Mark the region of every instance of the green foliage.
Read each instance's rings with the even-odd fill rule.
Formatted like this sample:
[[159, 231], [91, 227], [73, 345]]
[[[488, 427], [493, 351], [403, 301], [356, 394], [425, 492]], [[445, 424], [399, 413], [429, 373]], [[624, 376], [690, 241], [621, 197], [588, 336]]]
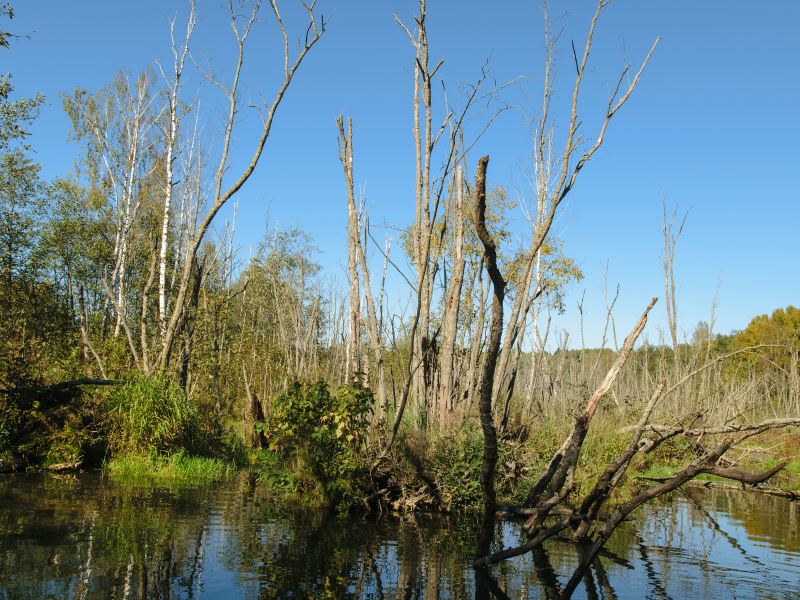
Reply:
[[0, 454], [5, 454], [14, 448], [18, 433], [22, 427], [23, 419], [23, 412], [9, 400], [0, 401]]
[[153, 457], [128, 456], [112, 459], [106, 466], [106, 470], [113, 479], [122, 482], [142, 482], [146, 483], [153, 480], [165, 480], [185, 484], [199, 484], [208, 483], [231, 477], [237, 469], [233, 463], [216, 458], [190, 456], [181, 450], [171, 455], [164, 457]]
[[[0, 16], [6, 17], [13, 20], [14, 14], [13, 7], [7, 2], [2, 2], [0, 5]], [[0, 46], [8, 48], [10, 46], [8, 37], [12, 37], [13, 34], [4, 31], [0, 31]]]
[[431, 447], [428, 465], [441, 497], [443, 509], [448, 510], [479, 505], [481, 501], [481, 491], [479, 479], [482, 461], [483, 447], [483, 439], [480, 431], [476, 429], [463, 429], [450, 436], [445, 436], [435, 439]]
[[549, 421], [544, 421], [540, 427], [532, 432], [522, 447], [522, 461], [526, 466], [527, 473], [511, 491], [511, 503], [520, 503], [525, 499], [535, 482], [544, 471], [556, 450], [560, 447], [569, 430], [561, 424], [557, 425]]
[[[0, 388], [18, 388], [35, 387], [70, 376], [75, 370], [74, 323], [58, 281], [49, 281], [42, 233], [47, 214], [46, 186], [40, 177], [40, 166], [30, 157], [30, 146], [26, 142], [29, 126], [37, 116], [44, 99], [40, 94], [32, 98], [12, 100], [11, 74], [0, 76]], [[34, 464], [78, 458], [89, 435], [83, 432], [88, 422], [86, 406], [79, 394], [69, 400], [75, 401], [69, 410], [48, 402], [53, 398], [28, 397], [24, 394], [0, 395], [0, 452], [8, 456], [13, 453]], [[0, 2], [0, 17], [14, 18], [12, 5]], [[14, 34], [3, 31], [0, 35], [0, 46], [7, 47]]]
[[[765, 361], [781, 369], [787, 369], [792, 368], [792, 354], [800, 353], [800, 310], [790, 305], [783, 309], [777, 309], [770, 315], [760, 315], [751, 320], [747, 327], [733, 336], [731, 343], [734, 349], [741, 349], [753, 346], [764, 345], [768, 347], [758, 349], [756, 353], [745, 356], [742, 360], [750, 365], [764, 367]], [[795, 359], [793, 368], [797, 369], [797, 359]]]
[[[275, 398], [270, 405], [270, 412], [264, 427], [270, 451], [281, 458], [284, 465], [293, 464], [295, 471], [303, 472], [305, 466], [323, 488], [328, 501], [338, 505], [347, 505], [355, 499], [359, 477], [365, 466], [362, 453], [369, 417], [372, 411], [373, 397], [371, 390], [358, 383], [341, 386], [332, 393], [325, 382], [307, 383], [294, 382], [285, 393]], [[285, 481], [279, 485], [288, 486], [291, 482]]]
[[197, 444], [196, 435], [201, 426], [200, 413], [196, 403], [187, 398], [182, 388], [164, 376], [159, 375], [151, 377], [136, 376], [117, 388], [109, 399], [109, 414], [111, 422], [110, 444], [114, 454], [138, 456], [165, 456], [182, 450], [192, 450]]
[[[483, 457], [483, 437], [480, 429], [467, 426], [460, 429], [451, 434], [434, 438], [428, 450], [424, 469], [429, 472], [439, 494], [439, 505], [435, 508], [446, 511], [482, 508], [482, 497], [480, 483], [480, 474]], [[501, 437], [498, 440], [498, 462], [495, 474], [495, 488], [502, 495], [508, 496], [514, 494], [518, 487], [520, 472], [523, 463], [529, 459], [532, 447]]]
[[592, 424], [581, 451], [581, 457], [576, 471], [577, 489], [581, 495], [587, 494], [595, 485], [599, 477], [613, 461], [619, 457], [627, 446], [630, 440], [630, 433], [620, 433], [618, 429], [619, 425], [615, 420], [602, 420]]
[[[7, 99], [13, 90], [10, 74], [5, 74], [0, 77], [0, 151], [5, 151], [15, 141], [24, 140], [28, 135], [26, 128], [37, 116], [39, 108], [44, 101], [44, 95], [38, 94], [33, 98], [12, 101]], [[9, 3], [3, 1], [0, 5], [0, 16], [13, 20], [14, 14], [13, 9]], [[11, 33], [0, 29], [0, 47], [10, 47], [9, 39], [15, 36]], [[28, 149], [23, 143], [22, 148]]]
[[84, 460], [85, 450], [97, 441], [88, 428], [84, 427], [77, 413], [69, 414], [63, 426], [52, 432], [47, 438], [47, 448], [44, 463], [49, 466], [59, 464], [80, 465]]
[[254, 452], [251, 457], [251, 470], [256, 473], [260, 482], [265, 484], [273, 490], [287, 495], [292, 494], [299, 488], [299, 482], [297, 476], [292, 472], [284, 467], [280, 455], [269, 450], [262, 449]]

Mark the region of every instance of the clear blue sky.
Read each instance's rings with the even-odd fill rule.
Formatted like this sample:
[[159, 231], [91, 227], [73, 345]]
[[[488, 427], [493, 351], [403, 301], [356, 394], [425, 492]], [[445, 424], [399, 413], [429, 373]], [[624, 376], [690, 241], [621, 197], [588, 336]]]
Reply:
[[[799, 247], [800, 195], [796, 181], [800, 132], [800, 56], [796, 44], [800, 3], [788, 0], [758, 3], [724, 0], [614, 0], [601, 17], [583, 98], [587, 134], [592, 132], [610, 86], [626, 60], [637, 64], [658, 34], [664, 37], [635, 95], [611, 124], [604, 147], [584, 171], [554, 230], [587, 276], [567, 297], [568, 313], [557, 322], [578, 338], [575, 303], [586, 289], [587, 343], [598, 343], [603, 319], [601, 281], [607, 264], [609, 286], [621, 285], [616, 324], [620, 333], [629, 328], [651, 296], [663, 296], [660, 229], [662, 200], [689, 214], [676, 262], [680, 326], [688, 333], [708, 315], [713, 291], [720, 282], [717, 331], [743, 328], [752, 316], [800, 301]], [[407, 225], [413, 217], [413, 149], [411, 135], [411, 47], [392, 17], [393, 11], [409, 23], [417, 5], [412, 0], [319, 0], [329, 31], [309, 57], [287, 97], [259, 169], [240, 194], [237, 227], [243, 249], [261, 239], [266, 215], [283, 227], [298, 225], [311, 234], [320, 250], [319, 261], [333, 276], [344, 276], [344, 189], [337, 155], [335, 117], [341, 111], [355, 120], [356, 180], [365, 185], [373, 222]], [[20, 96], [42, 91], [49, 100], [34, 128], [31, 142], [48, 178], [68, 173], [79, 154], [67, 140], [68, 126], [58, 95], [78, 85], [93, 90], [109, 82], [121, 68], [134, 72], [168, 58], [167, 19], [188, 10], [183, 0], [108, 1], [16, 0], [13, 32], [32, 34], [1, 53]], [[490, 183], [525, 192], [531, 140], [525, 119], [538, 117], [543, 55], [541, 4], [538, 0], [510, 0], [490, 4], [473, 0], [429, 0], [429, 32], [433, 57], [446, 59], [442, 72], [452, 104], [460, 104], [463, 82], [474, 80], [487, 59], [498, 82], [524, 76], [503, 98], [516, 109], [504, 113], [474, 150], [471, 163], [482, 154], [491, 154]], [[207, 55], [223, 75], [233, 50], [220, 0], [197, 0], [201, 19], [193, 47], [196, 56]], [[279, 64], [275, 59], [275, 32], [266, 10], [255, 32], [245, 84], [248, 94], [270, 96]], [[561, 28], [560, 75], [564, 85], [574, 72], [569, 41], [581, 47], [594, 5], [593, 1], [551, 1], [556, 30]], [[258, 122], [244, 113], [231, 171], [240, 169]], [[203, 89], [204, 126], [209, 136], [220, 129], [221, 116], [212, 91]], [[652, 342], [665, 319], [662, 301], [648, 330]], [[569, 98], [560, 87], [555, 103], [563, 107]]]

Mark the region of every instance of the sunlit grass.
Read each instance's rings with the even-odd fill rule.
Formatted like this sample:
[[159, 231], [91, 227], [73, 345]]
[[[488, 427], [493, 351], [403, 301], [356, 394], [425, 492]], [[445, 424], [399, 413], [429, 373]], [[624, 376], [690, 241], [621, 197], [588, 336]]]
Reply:
[[105, 466], [106, 471], [113, 480], [123, 482], [127, 481], [136, 482], [156, 480], [188, 484], [202, 484], [217, 481], [231, 477], [237, 470], [234, 464], [220, 459], [190, 456], [180, 452], [167, 457], [150, 457], [130, 456], [115, 458], [108, 462]]

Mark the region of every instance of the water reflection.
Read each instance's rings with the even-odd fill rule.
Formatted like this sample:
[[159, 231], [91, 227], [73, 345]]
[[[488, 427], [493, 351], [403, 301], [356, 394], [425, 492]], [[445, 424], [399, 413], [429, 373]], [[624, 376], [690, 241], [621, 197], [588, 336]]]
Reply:
[[[466, 518], [346, 519], [314, 512], [297, 512], [277, 504], [247, 475], [220, 485], [198, 488], [134, 487], [116, 484], [94, 473], [65, 477], [31, 473], [0, 478], [0, 599], [33, 598], [340, 598], [409, 599], [460, 598], [558, 598], [562, 586], [581, 559], [581, 550], [558, 540], [543, 549], [508, 561], [487, 572], [476, 573], [471, 566], [477, 543], [510, 546], [522, 542], [520, 527], [513, 523], [483, 523]], [[734, 492], [690, 490], [642, 510], [613, 537], [608, 548], [586, 574], [575, 598], [791, 598], [800, 596], [800, 532], [797, 527], [797, 505], [781, 499]]]

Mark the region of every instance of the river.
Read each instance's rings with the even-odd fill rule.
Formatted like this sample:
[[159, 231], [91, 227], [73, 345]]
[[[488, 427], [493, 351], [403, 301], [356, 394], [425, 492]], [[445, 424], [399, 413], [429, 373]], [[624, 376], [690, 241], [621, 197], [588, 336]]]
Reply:
[[[344, 517], [294, 509], [275, 501], [247, 475], [203, 487], [145, 486], [112, 481], [97, 472], [59, 476], [40, 473], [0, 475], [0, 599], [281, 598], [504, 598], [554, 598], [579, 560], [574, 547], [564, 542], [549, 542], [546, 551], [511, 559], [492, 570], [493, 578], [477, 577], [471, 566], [478, 536], [478, 525], [471, 517]], [[751, 493], [690, 489], [640, 509], [611, 539], [606, 553], [597, 560], [573, 597], [594, 599], [800, 598], [800, 533], [797, 503]], [[519, 524], [506, 522], [497, 524], [494, 544], [517, 545], [522, 539]]]

